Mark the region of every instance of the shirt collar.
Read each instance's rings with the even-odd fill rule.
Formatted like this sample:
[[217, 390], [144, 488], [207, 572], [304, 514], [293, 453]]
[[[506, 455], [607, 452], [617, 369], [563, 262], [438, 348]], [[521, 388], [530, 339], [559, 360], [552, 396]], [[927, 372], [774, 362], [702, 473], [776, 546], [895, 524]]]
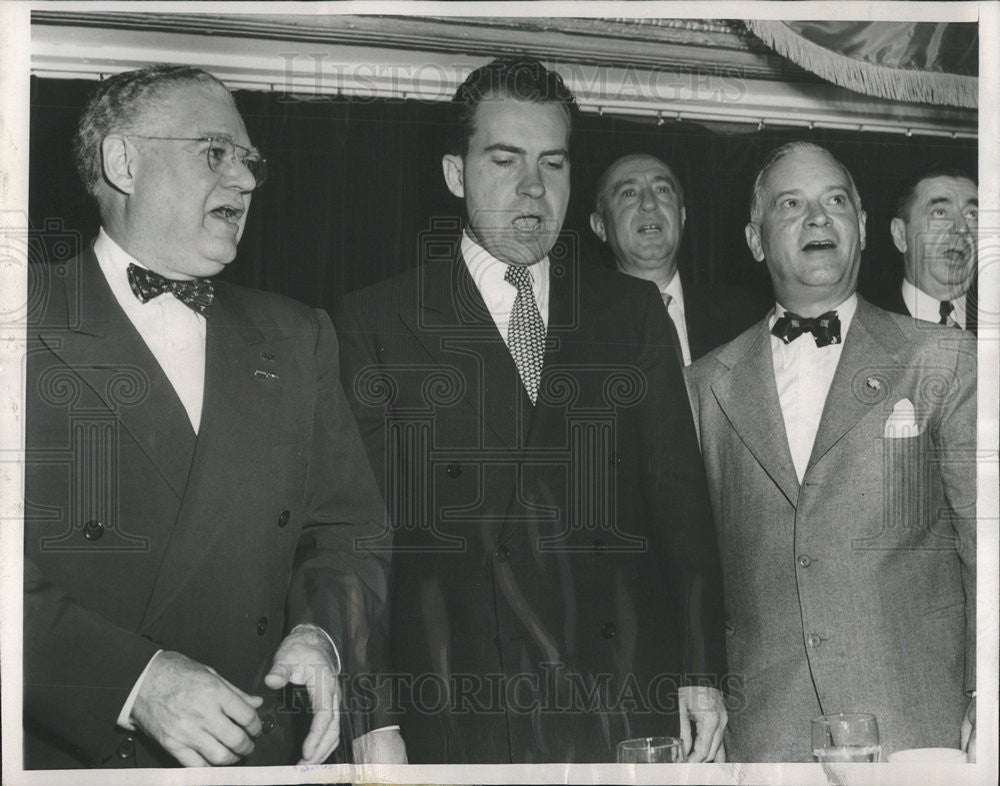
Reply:
[[[470, 274], [481, 294], [493, 289], [500, 283], [507, 285], [504, 278], [508, 264], [496, 258], [472, 238], [468, 230], [464, 230], [462, 238], [461, 252]], [[527, 267], [532, 283], [532, 289], [537, 302], [542, 302], [542, 294], [547, 290], [548, 283], [549, 259], [547, 255], [538, 262]]]
[[[918, 288], [904, 277], [901, 289], [904, 303], [910, 314], [915, 318], [936, 323], [940, 321], [940, 301]], [[953, 306], [952, 319], [964, 330], [966, 314], [966, 295], [964, 294], [951, 301]]]
[[677, 305], [682, 313], [684, 312], [684, 302], [683, 291], [679, 272], [676, 269], [670, 281], [665, 288], [661, 290], [661, 296], [668, 294]]

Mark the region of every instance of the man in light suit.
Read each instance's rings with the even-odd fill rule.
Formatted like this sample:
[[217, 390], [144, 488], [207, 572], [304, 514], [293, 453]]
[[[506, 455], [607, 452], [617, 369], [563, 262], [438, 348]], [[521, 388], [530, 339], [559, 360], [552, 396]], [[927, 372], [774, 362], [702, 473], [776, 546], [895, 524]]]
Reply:
[[590, 223], [593, 232], [608, 245], [615, 258], [617, 269], [625, 274], [652, 281], [660, 292], [676, 335], [682, 363], [685, 367], [708, 352], [735, 337], [759, 318], [762, 312], [744, 292], [732, 287], [704, 287], [684, 279], [678, 268], [677, 257], [687, 216], [683, 189], [673, 170], [653, 155], [639, 153], [623, 156], [610, 165], [599, 178]]
[[417, 763], [614, 762], [617, 742], [639, 736], [682, 733], [695, 762], [717, 757], [725, 723], [717, 676], [723, 667], [720, 580], [704, 480], [693, 426], [662, 303], [651, 284], [552, 254], [569, 199], [569, 148], [574, 99], [559, 76], [535, 60], [497, 60], [471, 73], [453, 98], [455, 137], [442, 162], [446, 185], [464, 203], [469, 220], [460, 239], [437, 231], [424, 237], [425, 265], [343, 299], [334, 317], [343, 343], [342, 375], [396, 527], [392, 585], [392, 710], [397, 711], [410, 760]]
[[778, 303], [765, 320], [691, 366], [687, 378], [708, 477], [724, 572], [729, 670], [743, 685], [730, 709], [728, 755], [743, 761], [810, 761], [810, 719], [825, 713], [872, 712], [878, 717], [884, 756], [900, 748], [965, 746], [974, 728], [976, 574], [975, 343], [966, 333], [927, 325], [873, 307], [854, 293], [865, 234], [865, 215], [850, 173], [823, 148], [800, 141], [777, 148], [757, 176], [746, 237], [755, 259], [766, 262]]
[[902, 189], [890, 227], [894, 244], [903, 256], [904, 277], [902, 281], [876, 303], [888, 310], [928, 321], [977, 332], [977, 311], [974, 285], [977, 267], [976, 234], [978, 223], [978, 188], [974, 179], [960, 169], [934, 166], [911, 177]]
[[[33, 269], [27, 391], [24, 640], [25, 768], [200, 766], [236, 763], [285, 764], [323, 762], [339, 744], [339, 675], [366, 669], [382, 632], [376, 624], [386, 596], [385, 556], [364, 551], [363, 540], [384, 530], [384, 509], [338, 377], [337, 340], [327, 316], [282, 297], [209, 280], [234, 259], [253, 192], [266, 177], [266, 162], [253, 147], [231, 95], [221, 82], [198, 68], [160, 65], [113, 76], [99, 86], [80, 120], [76, 149], [79, 171], [100, 209], [102, 226], [94, 245], [64, 266]], [[289, 683], [306, 686], [311, 712], [308, 735], [295, 751], [292, 705], [281, 703], [280, 690]]]

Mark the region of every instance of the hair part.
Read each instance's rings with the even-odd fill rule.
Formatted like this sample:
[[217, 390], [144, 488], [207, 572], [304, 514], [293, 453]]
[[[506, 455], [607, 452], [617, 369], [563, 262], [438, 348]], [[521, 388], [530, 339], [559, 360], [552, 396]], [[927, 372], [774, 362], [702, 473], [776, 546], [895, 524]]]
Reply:
[[511, 99], [536, 103], [553, 103], [563, 106], [571, 132], [578, 109], [575, 98], [558, 72], [547, 69], [538, 59], [527, 57], [509, 57], [497, 59], [473, 71], [458, 88], [450, 103], [449, 134], [447, 150], [449, 154], [463, 157], [468, 153], [469, 143], [475, 131], [475, 116], [477, 108], [484, 100], [497, 99]]
[[914, 200], [916, 191], [921, 182], [926, 180], [939, 177], [945, 177], [968, 180], [978, 187], [977, 178], [972, 176], [969, 172], [960, 167], [938, 163], [920, 168], [914, 171], [904, 180], [902, 188], [896, 202], [894, 217], [901, 218], [904, 222], [909, 220], [909, 212]]
[[862, 206], [860, 195], [850, 171], [827, 149], [817, 144], [806, 141], [793, 141], [784, 144], [775, 149], [768, 155], [757, 174], [754, 181], [750, 205], [750, 222], [759, 226], [765, 209], [762, 203], [764, 185], [770, 169], [779, 161], [790, 154], [800, 152], [809, 152], [822, 154], [828, 156], [843, 172], [849, 184], [850, 193], [856, 209], [861, 212]]
[[135, 131], [145, 117], [168, 92], [182, 85], [195, 84], [217, 88], [233, 98], [224, 83], [206, 71], [196, 67], [159, 63], [139, 69], [119, 73], [101, 82], [91, 97], [81, 116], [74, 141], [74, 160], [79, 175], [88, 193], [95, 196], [103, 179], [102, 141], [111, 133]]

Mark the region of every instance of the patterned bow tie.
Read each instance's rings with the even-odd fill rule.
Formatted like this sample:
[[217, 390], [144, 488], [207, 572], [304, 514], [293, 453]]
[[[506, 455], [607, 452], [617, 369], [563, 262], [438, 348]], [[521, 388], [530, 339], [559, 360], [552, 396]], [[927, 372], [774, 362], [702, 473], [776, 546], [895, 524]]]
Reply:
[[181, 302], [202, 316], [207, 317], [214, 301], [214, 287], [209, 279], [172, 280], [145, 268], [130, 263], [127, 269], [127, 275], [130, 287], [139, 301], [145, 303], [164, 293], [171, 293]]
[[836, 311], [830, 311], [813, 318], [806, 318], [792, 312], [785, 312], [775, 323], [771, 329], [771, 333], [787, 344], [793, 341], [805, 332], [813, 333], [817, 347], [824, 347], [831, 344], [837, 344], [841, 342], [840, 322]]

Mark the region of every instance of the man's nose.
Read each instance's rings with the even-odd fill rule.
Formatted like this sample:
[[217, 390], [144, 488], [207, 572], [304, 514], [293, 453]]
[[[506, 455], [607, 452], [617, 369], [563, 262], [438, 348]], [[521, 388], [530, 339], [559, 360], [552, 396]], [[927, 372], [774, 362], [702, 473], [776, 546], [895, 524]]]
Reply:
[[824, 226], [830, 223], [830, 218], [821, 201], [815, 200], [807, 203], [807, 211], [806, 218], [807, 224], [812, 225]]
[[643, 188], [640, 192], [640, 209], [645, 212], [648, 212], [654, 210], [656, 206], [656, 200], [652, 188]]
[[256, 186], [256, 178], [243, 161], [237, 158], [233, 158], [223, 163], [223, 176], [222, 181], [224, 186], [228, 188], [235, 188], [242, 192], [249, 192], [254, 190]]
[[518, 193], [529, 197], [535, 199], [541, 198], [545, 192], [545, 187], [537, 166], [528, 166], [524, 171], [518, 183]]

